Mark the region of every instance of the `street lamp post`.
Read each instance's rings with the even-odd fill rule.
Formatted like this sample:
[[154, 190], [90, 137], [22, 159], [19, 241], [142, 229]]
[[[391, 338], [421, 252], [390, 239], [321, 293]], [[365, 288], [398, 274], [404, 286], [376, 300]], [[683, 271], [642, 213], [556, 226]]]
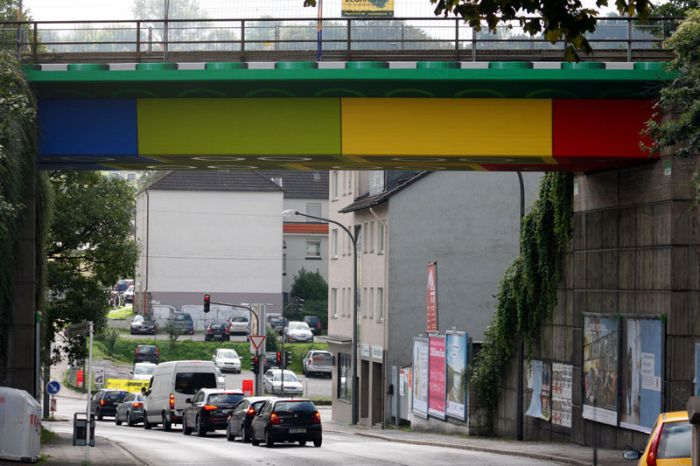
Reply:
[[358, 422], [358, 415], [359, 407], [358, 398], [357, 359], [358, 335], [358, 308], [357, 304], [358, 282], [357, 262], [358, 258], [357, 253], [357, 238], [347, 227], [336, 221], [299, 212], [292, 209], [281, 212], [286, 217], [296, 215], [334, 224], [338, 226], [350, 236], [353, 247], [353, 324], [351, 349], [352, 381], [351, 406], [351, 424], [355, 426]]

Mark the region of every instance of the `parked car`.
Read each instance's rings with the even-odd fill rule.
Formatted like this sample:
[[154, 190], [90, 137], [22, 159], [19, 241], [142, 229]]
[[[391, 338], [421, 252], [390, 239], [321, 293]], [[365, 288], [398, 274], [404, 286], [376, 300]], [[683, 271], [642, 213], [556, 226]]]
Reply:
[[193, 398], [185, 400], [188, 405], [184, 410], [183, 419], [183, 435], [189, 435], [194, 431], [198, 436], [203, 437], [210, 431], [227, 428], [227, 420], [236, 404], [244, 398], [243, 392], [239, 390], [200, 389]]
[[125, 422], [131, 427], [138, 423], [144, 422], [143, 421], [144, 396], [140, 393], [131, 393], [126, 396], [116, 409], [115, 420], [115, 425], [120, 425]]
[[232, 441], [239, 437], [245, 443], [250, 442], [251, 436], [251, 423], [257, 412], [264, 403], [269, 400], [276, 399], [271, 397], [251, 397], [242, 399], [233, 409], [233, 411], [227, 421], [227, 440]]
[[285, 340], [288, 342], [313, 342], [313, 334], [311, 330], [305, 322], [297, 321], [290, 322], [285, 330]]
[[288, 321], [280, 314], [268, 314], [266, 318], [267, 320], [267, 324], [274, 330], [279, 334], [282, 335], [284, 329], [287, 325]]
[[168, 323], [173, 326], [178, 333], [185, 334], [194, 335], [194, 324], [192, 318], [190, 314], [186, 312], [174, 312], [168, 320]]
[[304, 322], [308, 325], [314, 334], [314, 335], [318, 335], [321, 333], [322, 329], [321, 319], [317, 316], [305, 316], [304, 318]]
[[145, 362], [150, 362], [154, 364], [158, 364], [160, 356], [158, 347], [154, 345], [137, 345], [134, 351], [134, 363]]
[[297, 442], [303, 447], [307, 441], [312, 441], [315, 447], [320, 447], [322, 443], [322, 434], [321, 417], [319, 412], [311, 401], [302, 399], [294, 400], [277, 399], [266, 401], [252, 421], [252, 436], [251, 441], [253, 445], [257, 445], [263, 441], [267, 447], [272, 447], [275, 442]]
[[222, 372], [227, 371], [231, 371], [235, 373], [241, 373], [241, 364], [240, 357], [234, 349], [217, 349], [215, 353], [212, 358], [215, 364]]
[[157, 323], [149, 316], [145, 317], [141, 315], [136, 315], [133, 319], [130, 326], [130, 332], [132, 335], [137, 334], [148, 334], [155, 335], [157, 331]]
[[110, 294], [110, 305], [119, 306], [123, 299], [123, 294], [130, 286], [134, 285], [134, 279], [122, 279], [117, 281]]
[[688, 413], [684, 411], [662, 413], [659, 415], [650, 435], [644, 452], [631, 450], [624, 453], [624, 459], [639, 460], [638, 465], [645, 466], [653, 464], [657, 466], [672, 465], [691, 465], [692, 433], [692, 426], [689, 422]]
[[205, 333], [204, 341], [230, 341], [230, 336], [228, 326], [226, 322], [220, 321], [211, 321], [207, 326]]
[[220, 371], [216, 367], [212, 361], [172, 361], [159, 364], [156, 369], [146, 392], [144, 412], [144, 428], [149, 430], [155, 425], [162, 424], [165, 431], [170, 431], [173, 424], [178, 424], [182, 422], [183, 411], [187, 406], [186, 400], [194, 395], [203, 388], [225, 388], [222, 381], [223, 377], [219, 378]]
[[270, 369], [275, 368], [279, 368], [277, 357], [277, 352], [267, 352], [264, 356], [263, 363], [263, 374], [267, 372]]
[[304, 358], [302, 362], [302, 370], [303, 374], [309, 377], [313, 374], [318, 375], [326, 375], [331, 378], [332, 374], [332, 371], [334, 363], [333, 356], [329, 351], [315, 350], [310, 350]]
[[91, 413], [94, 413], [98, 420], [102, 420], [104, 416], [114, 416], [116, 413], [116, 408], [128, 394], [128, 392], [114, 389], [100, 389], [91, 397]]
[[135, 364], [133, 369], [131, 372], [133, 380], [149, 380], [152, 376], [157, 366], [156, 364], [149, 362], [141, 362]]
[[229, 319], [228, 324], [229, 334], [237, 334], [250, 335], [250, 323], [248, 317], [244, 316], [236, 316]]
[[123, 294], [123, 298], [125, 303], [129, 304], [133, 304], [134, 300], [134, 285], [131, 285]]
[[302, 385], [295, 373], [290, 370], [283, 370], [274, 368], [265, 372], [263, 379], [264, 392], [269, 393], [287, 395], [301, 395], [303, 391]]

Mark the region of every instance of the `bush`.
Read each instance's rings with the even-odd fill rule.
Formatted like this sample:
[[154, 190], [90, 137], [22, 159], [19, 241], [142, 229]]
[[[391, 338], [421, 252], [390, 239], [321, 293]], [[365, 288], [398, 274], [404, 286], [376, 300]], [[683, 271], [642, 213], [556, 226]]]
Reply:
[[104, 344], [105, 348], [109, 354], [114, 353], [116, 344], [120, 336], [119, 330], [115, 328], [104, 327], [97, 339]]

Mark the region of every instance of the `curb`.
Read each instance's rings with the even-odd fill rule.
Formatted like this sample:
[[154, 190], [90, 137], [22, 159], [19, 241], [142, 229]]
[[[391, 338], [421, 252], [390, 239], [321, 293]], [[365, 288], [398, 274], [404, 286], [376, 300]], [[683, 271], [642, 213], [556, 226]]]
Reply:
[[99, 438], [103, 438], [109, 442], [110, 442], [125, 454], [125, 456], [128, 456], [132, 458], [139, 464], [145, 466], [147, 466], [149, 463], [143, 460], [123, 446], [121, 442], [114, 441], [110, 441], [109, 439], [102, 437]]
[[325, 429], [325, 431], [335, 433], [350, 433], [362, 437], [379, 439], [391, 442], [424, 446], [431, 446], [473, 451], [496, 454], [516, 456], [576, 466], [590, 466], [590, 461], [581, 461], [567, 457], [563, 457], [555, 455], [540, 453], [517, 451], [505, 451], [494, 448], [465, 445], [452, 444], [448, 443], [403, 439], [385, 436], [377, 434], [360, 432], [350, 432], [337, 430]]

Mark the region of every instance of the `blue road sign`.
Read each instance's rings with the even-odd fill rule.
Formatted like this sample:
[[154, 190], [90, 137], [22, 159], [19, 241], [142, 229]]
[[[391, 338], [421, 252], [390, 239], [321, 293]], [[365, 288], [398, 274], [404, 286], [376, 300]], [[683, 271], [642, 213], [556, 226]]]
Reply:
[[57, 381], [52, 381], [47, 384], [47, 392], [51, 395], [56, 395], [60, 390], [61, 386], [59, 382]]

